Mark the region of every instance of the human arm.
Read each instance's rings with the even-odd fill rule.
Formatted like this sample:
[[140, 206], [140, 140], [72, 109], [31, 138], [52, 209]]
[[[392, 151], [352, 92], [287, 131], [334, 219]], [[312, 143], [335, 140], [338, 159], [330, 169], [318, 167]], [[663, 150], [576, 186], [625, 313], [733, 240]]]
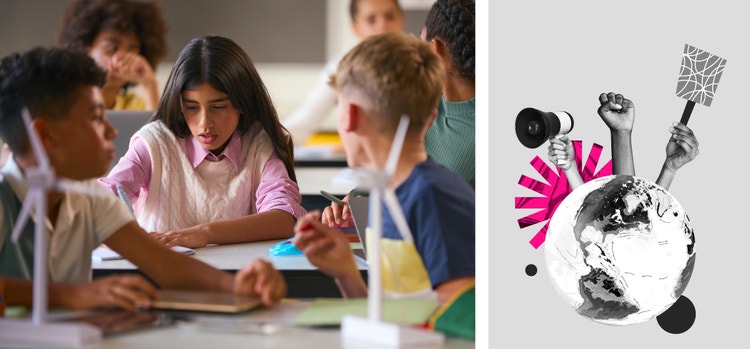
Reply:
[[335, 109], [337, 99], [337, 95], [334, 89], [328, 85], [328, 81], [331, 75], [335, 73], [339, 59], [329, 61], [321, 71], [314, 85], [298, 108], [291, 114], [282, 120], [282, 123], [292, 136], [294, 144], [301, 147], [311, 135], [316, 132], [319, 126], [324, 119], [331, 111]]
[[612, 151], [612, 158], [613, 174], [635, 175], [634, 162], [631, 138], [635, 115], [634, 103], [622, 95], [611, 92], [600, 94], [599, 99], [600, 105], [597, 111], [599, 115], [608, 127], [610, 131]]
[[255, 204], [258, 213], [243, 216], [220, 221], [208, 222], [184, 229], [154, 234], [159, 240], [169, 246], [178, 245], [195, 248], [203, 247], [207, 244], [222, 244], [259, 241], [287, 238], [293, 236], [293, 229], [296, 219], [304, 214], [305, 210], [301, 205], [301, 196], [297, 184], [289, 178], [287, 171], [282, 162], [274, 153], [266, 163], [262, 172], [260, 182], [256, 191], [257, 200]]
[[[152, 298], [156, 295], [156, 288], [142, 276], [135, 274], [122, 274], [98, 278], [91, 282], [74, 284], [53, 282], [48, 282], [48, 307], [59, 307], [74, 310], [87, 310], [101, 307], [114, 306], [129, 310], [135, 310], [140, 307], [148, 307]], [[32, 280], [3, 276], [6, 284], [5, 296], [7, 305], [32, 306], [33, 286]]]
[[131, 82], [137, 84], [145, 91], [145, 106], [146, 110], [155, 110], [160, 98], [160, 94], [155, 73], [145, 57], [133, 52], [129, 52], [113, 56], [108, 74], [116, 77], [118, 81]]
[[295, 226], [294, 246], [303, 252], [310, 262], [325, 274], [333, 278], [343, 296], [347, 298], [367, 297], [367, 287], [356, 264], [352, 250], [347, 239], [339, 230], [331, 228], [319, 221], [319, 211], [313, 211], [300, 218]]
[[554, 137], [549, 140], [550, 144], [548, 148], [550, 161], [558, 167], [562, 168], [572, 189], [574, 190], [579, 186], [583, 184], [583, 181], [580, 174], [575, 165], [575, 155], [571, 140], [566, 135], [561, 137]]
[[226, 244], [269, 240], [287, 238], [292, 236], [295, 218], [287, 212], [280, 210], [270, 210], [270, 211], [247, 215], [242, 217], [206, 223], [183, 229], [159, 233], [153, 233], [155, 239], [168, 246], [183, 246], [193, 248], [199, 248], [211, 244]]
[[175, 252], [149, 236], [135, 221], [131, 221], [111, 235], [105, 242], [109, 246], [135, 265], [163, 288], [232, 292], [239, 294], [261, 296], [264, 305], [270, 306], [278, 302], [286, 293], [287, 288], [284, 279], [276, 269], [269, 263], [260, 259], [256, 260], [233, 275], [227, 272], [219, 270], [199, 260], [183, 254]]
[[462, 289], [467, 285], [475, 282], [475, 276], [471, 276], [469, 277], [461, 277], [453, 279], [448, 280], [438, 285], [435, 289], [439, 303], [444, 303], [450, 299], [457, 292]]
[[148, 190], [151, 177], [151, 159], [144, 141], [139, 137], [135, 137], [132, 141], [125, 155], [121, 157], [105, 178], [99, 178], [99, 182], [111, 191], [114, 195], [118, 195], [117, 186], [121, 186], [132, 203], [136, 203], [142, 188]]
[[682, 123], [673, 123], [672, 127], [668, 128], [671, 135], [666, 147], [666, 157], [656, 182], [659, 185], [668, 190], [676, 174], [677, 170], [697, 157], [699, 150], [699, 144], [697, 139], [691, 129]]

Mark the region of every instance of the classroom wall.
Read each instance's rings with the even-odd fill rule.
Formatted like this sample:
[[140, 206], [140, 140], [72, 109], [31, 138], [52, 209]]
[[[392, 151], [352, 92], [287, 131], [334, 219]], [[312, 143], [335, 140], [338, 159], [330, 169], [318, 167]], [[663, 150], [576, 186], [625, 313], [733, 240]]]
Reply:
[[[182, 47], [193, 37], [208, 34], [216, 34], [230, 37], [247, 50], [255, 62], [315, 63], [325, 61], [326, 11], [326, 0], [258, 0], [242, 1], [220, 0], [161, 0], [164, 11], [164, 16], [169, 28], [167, 35], [169, 51], [165, 61], [173, 61]], [[70, 1], [30, 0], [0, 0], [0, 55], [4, 56], [12, 52], [26, 49], [39, 45], [54, 45], [56, 31], [65, 8]]]
[[[294, 111], [315, 83], [319, 73], [328, 58], [344, 52], [356, 44], [357, 40], [351, 32], [348, 10], [349, 0], [246, 0], [242, 1], [226, 0], [161, 0], [169, 27], [168, 36], [169, 52], [164, 62], [159, 65], [156, 72], [163, 89], [173, 61], [183, 46], [193, 37], [206, 34], [216, 34], [230, 37], [246, 50], [253, 60], [273, 99], [282, 120]], [[42, 45], [54, 45], [56, 31], [64, 9], [70, 1], [66, 0], [0, 0], [0, 56]], [[428, 11], [434, 0], [400, 0], [405, 11], [406, 31], [418, 35]], [[332, 114], [323, 122], [323, 129], [336, 130]]]

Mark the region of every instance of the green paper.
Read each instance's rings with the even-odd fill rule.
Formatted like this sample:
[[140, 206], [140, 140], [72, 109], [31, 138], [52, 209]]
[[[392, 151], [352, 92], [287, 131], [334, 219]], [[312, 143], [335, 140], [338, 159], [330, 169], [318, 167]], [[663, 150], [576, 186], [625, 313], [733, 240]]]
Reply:
[[[295, 319], [294, 324], [302, 326], [329, 326], [340, 325], [344, 315], [353, 315], [367, 317], [367, 310], [368, 306], [366, 298], [356, 299], [337, 299], [317, 299]], [[413, 299], [384, 299], [382, 306], [383, 321], [405, 325], [414, 325], [425, 324], [440, 304], [435, 300]]]

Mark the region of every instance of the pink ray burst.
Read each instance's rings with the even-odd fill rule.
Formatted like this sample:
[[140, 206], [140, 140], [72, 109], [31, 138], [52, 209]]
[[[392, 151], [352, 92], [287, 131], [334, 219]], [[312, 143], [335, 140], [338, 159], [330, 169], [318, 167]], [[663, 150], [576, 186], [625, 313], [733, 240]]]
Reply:
[[[557, 207], [572, 190], [562, 169], [556, 168], [556, 172], [539, 157], [535, 156], [530, 163], [546, 182], [539, 181], [524, 175], [520, 177], [518, 184], [534, 191], [542, 195], [541, 197], [515, 197], [515, 209], [537, 209], [536, 211], [517, 220], [520, 228], [522, 229], [538, 223], [545, 222], [541, 229], [535, 234], [529, 242], [537, 250], [545, 240], [549, 222]], [[575, 152], [575, 165], [584, 182], [612, 174], [612, 165], [610, 159], [597, 173], [597, 168], [603, 147], [595, 142], [591, 147], [584, 166], [582, 162], [582, 141], [574, 139], [573, 144]]]

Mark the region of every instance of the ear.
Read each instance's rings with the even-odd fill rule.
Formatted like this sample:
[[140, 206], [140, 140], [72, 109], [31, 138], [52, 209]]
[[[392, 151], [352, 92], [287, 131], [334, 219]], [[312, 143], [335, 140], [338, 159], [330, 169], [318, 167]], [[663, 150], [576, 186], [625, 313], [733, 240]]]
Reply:
[[345, 122], [344, 127], [345, 131], [349, 132], [353, 132], [357, 130], [360, 124], [360, 119], [362, 116], [362, 112], [361, 108], [357, 105], [353, 103], [348, 103], [346, 107], [347, 111], [344, 122]]
[[447, 53], [447, 48], [445, 44], [442, 40], [435, 38], [434, 38], [430, 40], [430, 42], [434, 51], [441, 57], [442, 57], [444, 60]]
[[32, 128], [39, 136], [42, 145], [45, 149], [45, 151], [48, 149], [54, 148], [57, 143], [57, 137], [54, 131], [50, 128], [53, 126], [43, 118], [39, 117], [33, 119], [31, 123]]

